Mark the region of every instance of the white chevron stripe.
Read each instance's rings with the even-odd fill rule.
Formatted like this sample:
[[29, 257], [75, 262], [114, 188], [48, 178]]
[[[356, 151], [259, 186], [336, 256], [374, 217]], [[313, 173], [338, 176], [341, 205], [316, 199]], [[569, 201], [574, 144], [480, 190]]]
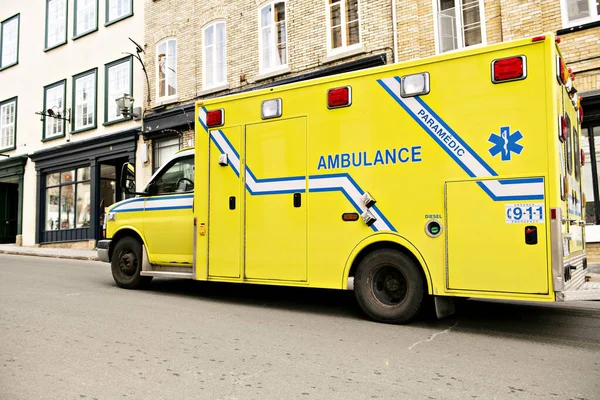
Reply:
[[[396, 78], [387, 78], [379, 81], [386, 86], [390, 94], [395, 100], [403, 105], [407, 111], [414, 119], [423, 123], [422, 127], [431, 135], [436, 137], [441, 140], [436, 142], [448, 152], [454, 155], [455, 159], [464, 170], [479, 178], [491, 177], [496, 176], [490, 172], [491, 168], [483, 165], [477, 158], [475, 153], [469, 148], [462, 146], [462, 140], [454, 133], [444, 128], [442, 121], [430, 112], [420, 103], [414, 98], [403, 98], [399, 96], [400, 90], [400, 84]], [[500, 199], [505, 197], [526, 196], [543, 196], [544, 192], [543, 182], [517, 183], [506, 183], [502, 184], [497, 180], [486, 180], [481, 183], [495, 196]], [[441, 139], [447, 137], [447, 140]]]
[[[255, 194], [300, 191], [304, 192], [306, 189], [306, 181], [304, 178], [294, 179], [272, 179], [266, 180], [254, 179], [250, 169], [246, 166], [246, 184], [251, 192]], [[310, 177], [308, 185], [310, 190], [329, 189], [342, 191], [351, 199], [361, 212], [365, 212], [367, 209], [361, 201], [361, 192], [347, 177], [341, 176], [324, 176]], [[239, 157], [236, 156], [234, 150], [229, 144], [221, 130], [211, 130], [210, 135], [224, 152], [227, 153], [232, 169], [239, 173], [240, 167]], [[385, 221], [381, 213], [371, 207], [370, 211], [374, 214], [377, 219], [373, 225], [376, 230], [393, 230]], [[206, 110], [200, 109], [199, 116], [203, 124], [204, 129], [206, 130]]]

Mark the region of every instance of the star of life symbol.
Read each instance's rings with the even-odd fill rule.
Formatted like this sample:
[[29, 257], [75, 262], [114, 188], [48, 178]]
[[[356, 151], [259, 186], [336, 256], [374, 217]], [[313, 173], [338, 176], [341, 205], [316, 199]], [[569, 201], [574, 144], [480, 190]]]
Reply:
[[511, 153], [522, 154], [523, 146], [517, 143], [524, 137], [518, 129], [514, 133], [510, 133], [510, 126], [504, 126], [500, 128], [500, 135], [493, 133], [489, 137], [488, 141], [494, 144], [489, 150], [489, 151], [492, 156], [496, 156], [498, 153], [502, 153], [501, 156], [502, 161], [511, 161]]

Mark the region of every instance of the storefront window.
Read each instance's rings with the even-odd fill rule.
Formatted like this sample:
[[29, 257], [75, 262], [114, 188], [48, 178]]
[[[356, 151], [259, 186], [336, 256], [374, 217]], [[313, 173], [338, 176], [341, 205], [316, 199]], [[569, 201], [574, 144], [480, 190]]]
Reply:
[[50, 231], [62, 229], [70, 229], [87, 227], [90, 223], [90, 167], [85, 167], [75, 170], [69, 170], [46, 175], [46, 230]]

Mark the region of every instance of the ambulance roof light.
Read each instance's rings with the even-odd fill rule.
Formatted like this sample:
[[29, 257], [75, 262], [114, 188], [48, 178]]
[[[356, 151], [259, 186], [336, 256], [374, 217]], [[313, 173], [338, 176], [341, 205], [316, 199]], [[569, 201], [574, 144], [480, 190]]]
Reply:
[[345, 107], [352, 105], [352, 92], [350, 86], [346, 86], [328, 90], [327, 95], [327, 100], [328, 108], [331, 109]]
[[495, 60], [492, 63], [492, 83], [499, 83], [509, 81], [521, 80], [527, 78], [526, 57], [524, 56], [518, 56]]
[[532, 42], [544, 41], [546, 37], [545, 35], [539, 35], [541, 36], [537, 36], [532, 38]]
[[222, 109], [218, 109], [216, 110], [212, 110], [207, 112], [206, 115], [206, 123], [207, 127], [211, 128], [221, 126], [224, 124], [224, 110]]
[[425, 72], [425, 73], [414, 74], [405, 76], [401, 78], [401, 84], [400, 93], [403, 98], [416, 96], [421, 95], [427, 95], [430, 91], [430, 80], [429, 73]]

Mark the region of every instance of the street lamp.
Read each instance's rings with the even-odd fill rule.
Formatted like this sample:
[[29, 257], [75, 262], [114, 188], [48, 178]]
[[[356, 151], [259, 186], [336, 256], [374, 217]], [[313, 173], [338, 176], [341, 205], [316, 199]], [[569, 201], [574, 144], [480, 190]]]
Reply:
[[132, 112], [133, 102], [134, 104], [135, 99], [131, 97], [128, 93], [124, 93], [124, 95], [115, 99], [115, 101], [122, 115], [127, 118], [131, 116], [135, 118], [139, 118], [139, 115]]

